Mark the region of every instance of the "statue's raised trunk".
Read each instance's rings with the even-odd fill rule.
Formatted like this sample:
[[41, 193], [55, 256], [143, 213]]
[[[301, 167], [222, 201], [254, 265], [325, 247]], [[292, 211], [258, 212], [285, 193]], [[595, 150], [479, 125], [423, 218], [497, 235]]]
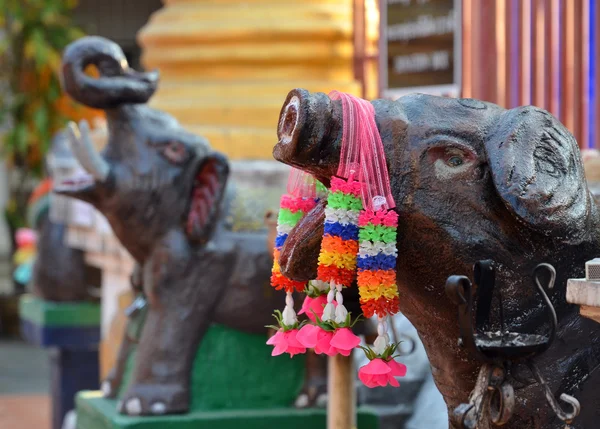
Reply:
[[[128, 103], [146, 103], [158, 87], [158, 72], [141, 73], [129, 68], [127, 61], [120, 47], [115, 43], [104, 38], [90, 36], [80, 39], [68, 46], [63, 55], [62, 82], [65, 91], [75, 100], [90, 107], [102, 109], [110, 109]], [[86, 75], [86, 68], [93, 64], [98, 70], [100, 77], [96, 79]]]
[[343, 126], [342, 125], [342, 106], [340, 101], [333, 101], [324, 93], [310, 93], [303, 89], [295, 89], [289, 93], [281, 110], [278, 128], [278, 143], [275, 147], [273, 153], [274, 158], [279, 161], [311, 173], [328, 186], [330, 176], [335, 175], [339, 161]]

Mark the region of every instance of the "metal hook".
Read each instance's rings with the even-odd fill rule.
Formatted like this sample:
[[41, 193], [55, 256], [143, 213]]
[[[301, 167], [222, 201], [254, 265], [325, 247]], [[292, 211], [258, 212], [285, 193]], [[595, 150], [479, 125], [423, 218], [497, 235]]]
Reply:
[[470, 299], [471, 293], [471, 283], [469, 279], [465, 276], [452, 275], [448, 278], [446, 284], [445, 289], [447, 296], [451, 299], [453, 303], [460, 306], [461, 305], [467, 304]]
[[568, 403], [572, 409], [572, 413], [565, 413], [559, 406], [558, 411], [553, 407], [559, 418], [569, 424], [574, 418], [578, 416], [581, 410], [581, 406], [578, 400], [574, 397], [568, 394], [562, 393], [559, 398], [564, 402]]
[[561, 407], [551, 390], [542, 377], [536, 364], [532, 362], [528, 362], [528, 365], [536, 379], [544, 391], [544, 393], [548, 403], [551, 407], [559, 419], [568, 424], [570, 424], [574, 418], [579, 415], [581, 408], [579, 401], [575, 398], [567, 394], [563, 393], [560, 395], [560, 399], [570, 405], [573, 410], [569, 413], [565, 412]]
[[485, 362], [491, 360], [485, 356], [477, 346], [475, 342], [474, 330], [472, 318], [472, 309], [473, 299], [471, 291], [472, 287], [470, 280], [465, 276], [459, 276], [455, 275], [449, 277], [445, 286], [445, 290], [448, 298], [458, 305], [458, 318], [460, 333], [460, 341], [462, 341], [462, 345], [480, 360]]
[[534, 269], [533, 274], [537, 283], [538, 287], [541, 287], [539, 280], [538, 274], [541, 269], [543, 268], [549, 271], [551, 276], [549, 283], [548, 281], [548, 286], [547, 286], [549, 290], [552, 290], [554, 286], [556, 277], [556, 272], [553, 266], [547, 263], [539, 263]]
[[538, 354], [548, 349], [554, 340], [557, 327], [557, 316], [554, 307], [545, 291], [543, 286], [541, 284], [539, 275], [541, 270], [546, 269], [550, 274], [550, 279], [546, 287], [550, 290], [553, 289], [556, 277], [556, 271], [552, 265], [546, 263], [538, 264], [533, 271], [533, 277], [539, 293], [547, 308], [551, 324], [547, 342], [542, 349], [538, 350]]

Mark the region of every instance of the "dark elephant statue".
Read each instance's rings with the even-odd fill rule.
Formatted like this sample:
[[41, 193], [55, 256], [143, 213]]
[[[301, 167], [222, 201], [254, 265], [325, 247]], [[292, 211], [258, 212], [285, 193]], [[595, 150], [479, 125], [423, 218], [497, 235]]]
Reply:
[[34, 191], [28, 207], [28, 217], [29, 223], [37, 232], [37, 252], [32, 272], [31, 284], [34, 295], [48, 301], [63, 302], [69, 302], [95, 300], [99, 297], [98, 289], [101, 283], [101, 274], [99, 270], [88, 265], [85, 261], [85, 256], [83, 251], [69, 247], [66, 242], [67, 225], [63, 222], [53, 219], [50, 215], [50, 207], [53, 202], [53, 197], [51, 193], [53, 179], [61, 174], [61, 170], [68, 169], [75, 160], [69, 150], [66, 133], [60, 132], [54, 136], [45, 164], [48, 176]]
[[[416, 328], [426, 348], [436, 382], [450, 410], [467, 401], [481, 365], [458, 341], [457, 305], [446, 297], [445, 284], [450, 275], [464, 275], [472, 278], [474, 264], [481, 260], [493, 260], [496, 268], [496, 283], [502, 287], [505, 327], [514, 332], [537, 333], [548, 325], [545, 307], [532, 285], [531, 271], [540, 263], [550, 263], [557, 271], [556, 283], [549, 296], [559, 318], [556, 339], [550, 348], [534, 360], [553, 393], [569, 393], [580, 401], [582, 410], [571, 427], [590, 429], [597, 426], [600, 419], [600, 324], [579, 316], [577, 306], [566, 303], [566, 280], [583, 276], [585, 262], [600, 254], [599, 211], [587, 187], [577, 142], [565, 127], [546, 111], [533, 107], [523, 107], [507, 110], [492, 104], [470, 99], [455, 99], [416, 94], [402, 97], [396, 101], [373, 100], [376, 123], [385, 149], [393, 194], [399, 215], [397, 268], [401, 310]], [[282, 109], [274, 155], [277, 160], [311, 173], [325, 183], [336, 173], [340, 158], [341, 133], [343, 129], [341, 104], [324, 94], [297, 89], [290, 92]], [[306, 280], [315, 277], [324, 216], [319, 205], [289, 235], [280, 258], [282, 271], [294, 280]], [[516, 402], [513, 416], [505, 427], [522, 429], [565, 427], [547, 404], [543, 391], [529, 373], [523, 372], [515, 392]]]
[[[216, 323], [247, 332], [267, 333], [266, 325], [273, 323], [272, 310], [283, 306], [285, 294], [273, 291], [269, 285], [272, 265], [272, 250], [267, 248], [267, 232], [263, 222], [264, 211], [256, 217], [263, 230], [256, 233], [238, 232], [230, 219], [257, 209], [245, 197], [246, 192], [237, 192], [234, 184], [228, 182], [230, 165], [223, 155], [212, 150], [205, 139], [185, 131], [173, 117], [145, 105], [158, 86], [158, 74], [137, 72], [128, 67], [124, 54], [117, 44], [100, 37], [85, 37], [69, 45], [64, 52], [62, 74], [64, 88], [69, 95], [84, 105], [105, 110], [108, 124], [108, 143], [101, 153], [96, 152], [89, 141], [87, 125], [71, 126], [73, 151], [88, 174], [67, 179], [55, 188], [56, 192], [89, 202], [106, 217], [114, 233], [138, 264], [132, 279], [134, 290], [143, 292], [147, 305], [136, 354], [132, 379], [122, 399], [121, 412], [132, 415], [169, 414], [187, 411], [189, 407], [190, 373], [197, 349], [210, 324]], [[126, 337], [118, 359], [117, 369], [102, 386], [106, 396], [114, 397], [119, 387], [130, 342]], [[90, 65], [96, 65], [100, 75], [98, 79], [88, 77], [83, 71]]]

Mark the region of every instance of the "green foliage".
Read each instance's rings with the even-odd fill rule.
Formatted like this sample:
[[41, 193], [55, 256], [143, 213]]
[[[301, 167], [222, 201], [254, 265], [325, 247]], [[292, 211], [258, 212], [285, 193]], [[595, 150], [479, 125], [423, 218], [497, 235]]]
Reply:
[[[2, 75], [8, 87], [0, 89], [0, 123], [6, 123], [10, 126], [0, 138], [0, 155], [5, 157], [11, 166], [15, 167], [26, 177], [40, 177], [43, 172], [43, 160], [53, 133], [64, 126], [69, 118], [61, 104], [69, 103], [62, 98], [59, 76], [62, 50], [72, 41], [82, 36], [82, 31], [73, 25], [72, 12], [77, 3], [77, 0], [0, 0], [0, 25], [4, 30], [4, 36], [0, 43], [0, 66]], [[24, 211], [24, 204], [13, 195], [12, 207], [15, 213], [9, 213], [9, 218], [14, 217], [15, 223]], [[16, 194], [23, 194], [23, 189], [17, 189]], [[24, 185], [27, 181], [23, 179], [19, 182]]]

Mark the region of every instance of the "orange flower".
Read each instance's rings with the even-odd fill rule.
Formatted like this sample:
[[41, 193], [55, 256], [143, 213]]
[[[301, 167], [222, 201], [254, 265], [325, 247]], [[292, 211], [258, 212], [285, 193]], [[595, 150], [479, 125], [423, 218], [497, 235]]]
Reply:
[[391, 315], [396, 314], [399, 310], [399, 301], [398, 297], [389, 300], [384, 297], [382, 297], [376, 300], [365, 300], [361, 299], [360, 301], [363, 314], [366, 318], [369, 318], [376, 314], [379, 316]]
[[393, 269], [391, 270], [359, 270], [358, 275], [358, 282], [359, 286], [372, 287], [377, 287], [380, 285], [392, 285], [396, 284], [396, 273]]
[[341, 237], [328, 235], [325, 235], [322, 241], [321, 251], [343, 254], [349, 254], [356, 255], [358, 252], [358, 242], [354, 240], [342, 240]]
[[280, 273], [274, 270], [271, 277], [271, 285], [277, 290], [284, 290], [287, 292], [292, 292], [296, 291], [299, 292], [303, 292], [305, 288], [305, 283], [296, 281], [289, 279]]
[[350, 286], [354, 278], [354, 270], [344, 269], [338, 268], [334, 265], [327, 266], [323, 265], [319, 265], [318, 270], [318, 280], [328, 282], [332, 280], [337, 284], [341, 284], [345, 286]]

